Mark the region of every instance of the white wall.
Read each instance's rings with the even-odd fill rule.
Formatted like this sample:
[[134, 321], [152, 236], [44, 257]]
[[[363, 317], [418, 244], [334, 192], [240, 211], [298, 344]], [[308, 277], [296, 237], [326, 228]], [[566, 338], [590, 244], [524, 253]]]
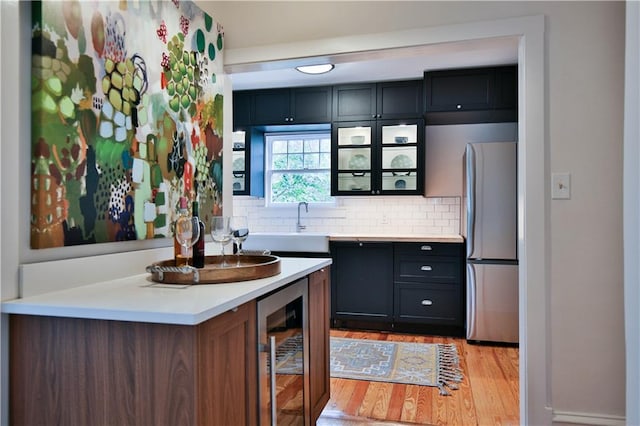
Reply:
[[[18, 191], [14, 184], [19, 171], [16, 162], [18, 155], [20, 123], [18, 109], [18, 89], [16, 83], [19, 79], [20, 59], [16, 52], [15, 42], [19, 33], [19, 14], [17, 2], [0, 2], [0, 65], [0, 129], [0, 188], [2, 213], [0, 217], [0, 297], [4, 299], [17, 293], [18, 257], [16, 247], [19, 243], [16, 223], [19, 212], [17, 203]], [[0, 424], [8, 424], [7, 396], [8, 392], [8, 351], [7, 338], [8, 322], [5, 315], [1, 315], [0, 324], [0, 397]], [[22, 126], [23, 130], [27, 126], [25, 122]]]
[[626, 29], [626, 52], [624, 162], [624, 211], [625, 311], [626, 353], [627, 381], [626, 385], [627, 393], [626, 397], [627, 411], [626, 420], [629, 425], [640, 424], [640, 352], [640, 313], [638, 309], [640, 302], [640, 246], [640, 124], [638, 118], [640, 108], [640, 3], [630, 0], [627, 4]]
[[548, 399], [557, 423], [620, 424], [625, 413], [625, 374], [623, 302], [622, 189], [622, 155], [625, 6], [623, 2], [264, 2], [201, 2], [224, 24], [228, 50], [340, 37], [503, 18], [544, 14], [546, 22], [545, 41], [546, 113], [544, 174], [548, 175], [552, 170], [572, 172], [572, 200], [547, 200], [549, 229], [539, 228], [538, 232], [545, 233], [548, 242], [546, 280], [528, 285], [549, 286], [548, 299], [542, 309], [548, 309], [547, 342], [550, 346], [547, 375], [551, 378]]

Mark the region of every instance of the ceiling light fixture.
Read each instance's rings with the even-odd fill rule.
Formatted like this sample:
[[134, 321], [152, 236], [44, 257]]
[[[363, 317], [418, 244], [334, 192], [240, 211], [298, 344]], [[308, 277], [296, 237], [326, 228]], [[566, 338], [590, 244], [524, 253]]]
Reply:
[[296, 66], [296, 70], [302, 73], [309, 74], [321, 74], [326, 73], [334, 69], [334, 65], [329, 63], [327, 64], [322, 64], [303, 66]]

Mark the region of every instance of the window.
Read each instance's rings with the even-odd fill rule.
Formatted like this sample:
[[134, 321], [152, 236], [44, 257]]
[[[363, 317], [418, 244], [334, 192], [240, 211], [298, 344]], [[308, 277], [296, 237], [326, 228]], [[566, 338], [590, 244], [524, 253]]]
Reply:
[[331, 177], [330, 173], [331, 165], [331, 137], [330, 132], [269, 133], [265, 134], [266, 153], [265, 158], [265, 197], [268, 205], [284, 205], [303, 201], [313, 203], [328, 203], [333, 202], [330, 191]]

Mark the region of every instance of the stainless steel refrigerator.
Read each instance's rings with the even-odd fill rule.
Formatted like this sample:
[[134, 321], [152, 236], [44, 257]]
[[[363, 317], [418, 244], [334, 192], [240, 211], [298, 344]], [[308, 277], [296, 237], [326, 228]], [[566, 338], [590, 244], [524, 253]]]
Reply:
[[467, 340], [518, 343], [518, 268], [517, 243], [517, 142], [489, 142], [466, 144], [463, 167], [464, 173], [463, 216], [465, 223], [467, 288]]

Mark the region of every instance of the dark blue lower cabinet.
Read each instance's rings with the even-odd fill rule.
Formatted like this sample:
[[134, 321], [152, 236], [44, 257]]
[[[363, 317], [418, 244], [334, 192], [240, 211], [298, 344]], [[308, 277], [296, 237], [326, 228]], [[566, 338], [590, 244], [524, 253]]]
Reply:
[[347, 320], [385, 322], [391, 322], [393, 313], [393, 244], [385, 242], [334, 242], [331, 247], [333, 262], [332, 271], [334, 275], [332, 281], [332, 317], [337, 320]]
[[464, 267], [464, 246], [460, 243], [410, 243], [340, 241], [331, 243], [332, 269], [332, 325], [336, 327], [436, 334], [456, 336], [464, 335], [465, 314]]

